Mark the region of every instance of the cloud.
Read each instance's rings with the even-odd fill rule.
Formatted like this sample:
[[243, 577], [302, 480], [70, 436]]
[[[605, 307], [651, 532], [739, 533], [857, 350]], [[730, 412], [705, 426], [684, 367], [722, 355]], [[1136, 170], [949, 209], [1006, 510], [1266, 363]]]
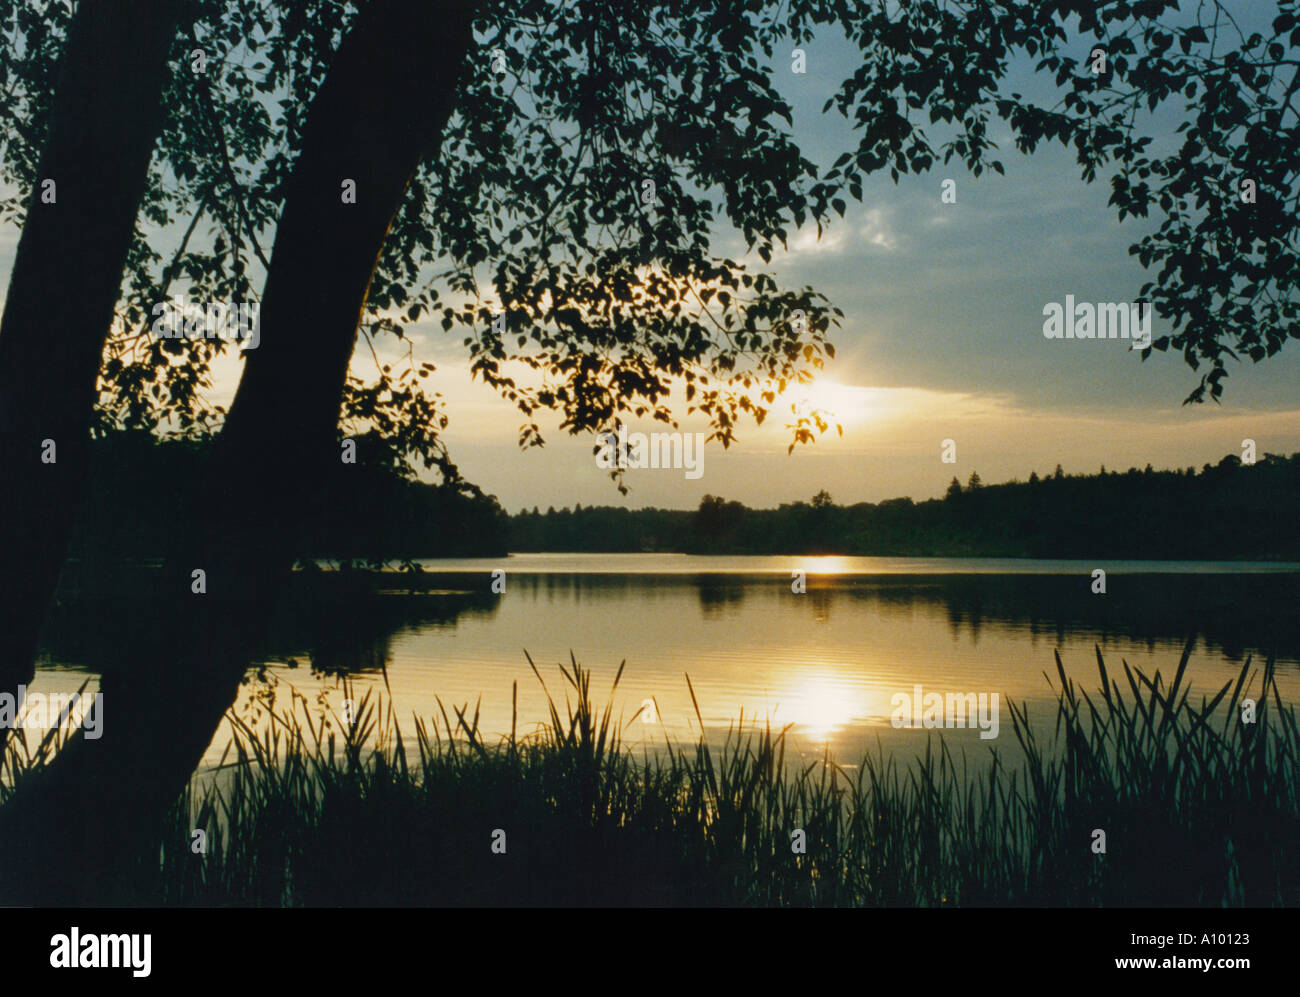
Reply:
[[832, 226], [824, 229], [819, 237], [815, 226], [805, 226], [789, 239], [787, 255], [791, 256], [802, 255], [826, 255], [842, 253], [846, 247], [847, 239], [843, 229]]
[[866, 244], [891, 252], [895, 251], [898, 247], [898, 240], [884, 209], [878, 208], [871, 208], [865, 212], [863, 224], [859, 228], [859, 235]]

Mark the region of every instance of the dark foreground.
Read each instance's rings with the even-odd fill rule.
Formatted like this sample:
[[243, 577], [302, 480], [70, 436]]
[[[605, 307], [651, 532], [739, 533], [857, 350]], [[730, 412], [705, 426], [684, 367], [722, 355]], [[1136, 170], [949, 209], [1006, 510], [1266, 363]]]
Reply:
[[[935, 737], [932, 751], [914, 765], [874, 756], [849, 769], [828, 758], [806, 768], [787, 762], [780, 731], [751, 729], [714, 752], [704, 742], [639, 759], [622, 747], [610, 710], [593, 704], [588, 673], [575, 663], [561, 670], [566, 689], [552, 689], [552, 722], [542, 734], [484, 744], [473, 712], [456, 708], [404, 732], [383, 702], [362, 699], [352, 723], [312, 714], [302, 696], [256, 729], [235, 716], [235, 754], [215, 781], [194, 782], [157, 833], [152, 849], [108, 896], [84, 896], [87, 905], [521, 905], [1264, 906], [1300, 904], [1300, 739], [1294, 710], [1277, 695], [1271, 661], [1255, 670], [1248, 660], [1236, 683], [1193, 703], [1184, 684], [1186, 651], [1171, 682], [1098, 660], [1097, 692], [1083, 693], [1058, 664], [1059, 706], [1055, 732], [1035, 730], [1014, 706], [1011, 725], [1026, 760], [1014, 767], [963, 765]], [[16, 735], [4, 763], [3, 800], [42, 763], [34, 745]]]

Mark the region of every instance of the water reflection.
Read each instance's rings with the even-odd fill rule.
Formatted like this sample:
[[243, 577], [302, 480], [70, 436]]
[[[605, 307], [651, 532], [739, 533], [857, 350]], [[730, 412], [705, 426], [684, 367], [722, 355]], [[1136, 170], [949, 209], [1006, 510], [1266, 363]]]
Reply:
[[[1111, 573], [1106, 595], [1092, 594], [1088, 572], [834, 575], [841, 559], [805, 559], [806, 593], [795, 592], [789, 563], [765, 564], [763, 570], [740, 573], [731, 559], [711, 559], [708, 572], [609, 572], [606, 558], [587, 559], [602, 570], [584, 573], [577, 555], [554, 557], [550, 570], [509, 571], [505, 594], [491, 593], [491, 565], [476, 563], [428, 574], [417, 593], [333, 592], [328, 579], [285, 600], [257, 653], [267, 680], [292, 684], [310, 699], [335, 687], [340, 674], [382, 691], [385, 669], [400, 721], [437, 715], [443, 705], [482, 703], [481, 726], [489, 735], [507, 732], [512, 720], [512, 684], [518, 683], [518, 726], [525, 731], [547, 718], [547, 699], [523, 657], [527, 648], [556, 693], [563, 688], [554, 666], [573, 655], [594, 672], [596, 697], [603, 699], [621, 660], [628, 661], [614, 711], [629, 720], [647, 698], [658, 703], [656, 722], [628, 724], [627, 741], [651, 749], [665, 738], [692, 739], [701, 731], [717, 739], [743, 717], [790, 730], [791, 751], [812, 754], [828, 749], [847, 764], [869, 749], [922, 751], [929, 731], [892, 726], [890, 698], [919, 684], [937, 692], [993, 693], [1031, 703], [1031, 714], [1050, 721], [1054, 649], [1086, 689], [1096, 683], [1095, 644], [1112, 660], [1170, 673], [1189, 634], [1198, 640], [1190, 674], [1196, 689], [1211, 694], [1236, 675], [1241, 659], [1277, 648], [1281, 691], [1294, 701], [1300, 694], [1300, 622], [1293, 610], [1300, 592], [1300, 574]], [[102, 601], [62, 613], [47, 632], [37, 683], [49, 688], [78, 684], [84, 672], [131, 668], [130, 651], [148, 624], [128, 605]], [[945, 732], [956, 747], [984, 757], [990, 744], [969, 728]], [[1010, 750], [1009, 717], [1004, 715], [998, 750]], [[213, 763], [225, 747], [223, 731], [204, 758]]]

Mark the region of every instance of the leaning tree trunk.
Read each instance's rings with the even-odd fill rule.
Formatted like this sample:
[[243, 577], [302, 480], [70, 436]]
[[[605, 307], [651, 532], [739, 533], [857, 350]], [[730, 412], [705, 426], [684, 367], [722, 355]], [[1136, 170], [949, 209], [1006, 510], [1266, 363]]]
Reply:
[[[267, 622], [278, 591], [295, 558], [298, 514], [326, 461], [339, 459], [337, 429], [342, 392], [370, 281], [386, 236], [419, 162], [436, 152], [442, 131], [452, 111], [460, 70], [471, 46], [472, 5], [466, 0], [375, 0], [358, 14], [310, 108], [299, 156], [286, 192], [261, 308], [259, 347], [246, 355], [246, 368], [199, 492], [210, 500], [206, 517], [167, 567], [164, 635], [132, 670], [104, 676], [105, 719], [100, 740], [73, 739], [35, 786], [0, 811], [0, 848], [6, 838], [44, 859], [27, 864], [38, 878], [15, 884], [13, 898], [47, 903], [111, 899], [160, 813], [175, 801], [237, 693], [254, 639]], [[69, 862], [68, 856], [95, 854], [95, 882], [85, 881], [86, 864]], [[54, 868], [73, 868], [82, 880], [50, 883]], [[191, 571], [205, 572], [206, 595], [192, 592]], [[341, 198], [344, 180], [355, 181], [355, 204]]]
[[[12, 693], [31, 680], [37, 639], [63, 563], [71, 520], [80, 496], [88, 457], [88, 440], [104, 343], [110, 328], [137, 211], [147, 180], [149, 158], [162, 121], [160, 103], [169, 49], [183, 5], [177, 0], [99, 0], [79, 3], [71, 23], [46, 138], [17, 249], [0, 328], [0, 600], [0, 692]], [[0, 751], [8, 730], [0, 727]]]

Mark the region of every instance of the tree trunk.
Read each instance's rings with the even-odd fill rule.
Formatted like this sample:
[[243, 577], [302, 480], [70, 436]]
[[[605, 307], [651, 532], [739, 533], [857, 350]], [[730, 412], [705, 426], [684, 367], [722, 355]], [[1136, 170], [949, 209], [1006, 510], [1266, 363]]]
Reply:
[[[17, 899], [71, 903], [111, 899], [160, 814], [175, 801], [237, 693], [252, 644], [269, 619], [276, 595], [296, 553], [296, 511], [315, 486], [325, 462], [340, 460], [337, 430], [342, 391], [368, 289], [386, 235], [419, 162], [434, 153], [454, 103], [457, 80], [471, 45], [471, 3], [422, 0], [375, 0], [359, 13], [311, 107], [277, 231], [261, 312], [259, 348], [247, 353], [244, 374], [199, 493], [210, 501], [204, 523], [166, 569], [165, 632], [135, 669], [105, 676], [103, 737], [92, 742], [77, 736], [52, 764], [37, 788], [0, 811], [0, 835], [46, 858], [29, 864], [38, 878], [17, 885]], [[49, 873], [79, 853], [96, 855], [94, 878], [52, 884]], [[192, 592], [191, 571], [206, 572], [206, 595]], [[343, 181], [356, 181], [356, 203], [343, 202]], [[79, 818], [90, 814], [103, 820], [97, 827]], [[79, 817], [61, 824], [58, 814]]]
[[[78, 4], [72, 21], [50, 118], [50, 125], [18, 245], [0, 328], [0, 545], [0, 602], [6, 621], [0, 629], [0, 692], [12, 693], [31, 680], [37, 639], [64, 560], [71, 518], [80, 497], [87, 463], [88, 438], [103, 350], [118, 297], [137, 210], [146, 186], [149, 160], [162, 120], [160, 102], [169, 50], [182, 6], [177, 0], [100, 0]], [[8, 730], [0, 728], [0, 750]]]

